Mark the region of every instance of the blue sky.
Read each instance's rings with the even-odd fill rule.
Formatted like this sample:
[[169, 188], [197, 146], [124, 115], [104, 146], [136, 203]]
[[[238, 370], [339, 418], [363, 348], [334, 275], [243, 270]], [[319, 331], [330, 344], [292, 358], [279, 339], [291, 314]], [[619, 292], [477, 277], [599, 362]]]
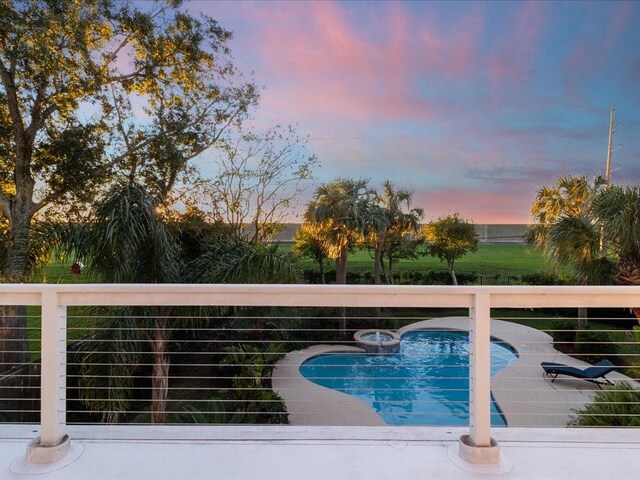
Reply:
[[[310, 135], [309, 150], [317, 155], [321, 166], [316, 173], [316, 184], [342, 176], [370, 178], [374, 186], [386, 178], [414, 191], [414, 203], [424, 208], [430, 218], [456, 211], [478, 223], [520, 223], [529, 221], [529, 208], [538, 188], [565, 174], [595, 175], [604, 172], [610, 107], [617, 107], [613, 181], [640, 184], [640, 2], [332, 2], [204, 1], [186, 3], [187, 10], [209, 14], [235, 33], [231, 45], [235, 62], [243, 72], [253, 72], [257, 84], [265, 87], [254, 121], [259, 126], [296, 123], [301, 134]], [[216, 159], [203, 156], [203, 166]]]

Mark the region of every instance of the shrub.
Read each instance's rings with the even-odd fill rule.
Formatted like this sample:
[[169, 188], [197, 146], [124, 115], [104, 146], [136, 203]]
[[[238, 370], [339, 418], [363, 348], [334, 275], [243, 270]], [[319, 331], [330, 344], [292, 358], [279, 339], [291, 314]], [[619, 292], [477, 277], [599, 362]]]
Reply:
[[630, 347], [631, 353], [626, 362], [630, 366], [626, 369], [625, 373], [629, 376], [633, 378], [640, 379], [640, 359], [639, 361], [640, 353], [640, 327], [634, 326], [630, 334], [630, 340], [636, 343]]
[[551, 334], [554, 340], [554, 346], [559, 349], [573, 348], [576, 337], [576, 320], [560, 319], [558, 320], [554, 320]]
[[[428, 271], [421, 274], [417, 271], [412, 275], [409, 278], [413, 284], [430, 285], [451, 285], [452, 283], [451, 275], [446, 271]], [[475, 284], [477, 280], [477, 275], [474, 273], [461, 272], [456, 274], [459, 284], [462, 285]]]
[[461, 285], [474, 285], [478, 282], [478, 277], [477, 273], [473, 272], [471, 273], [463, 272], [459, 272], [461, 273], [456, 272], [456, 275], [458, 280], [458, 284]]
[[213, 398], [205, 406], [205, 411], [192, 406], [186, 406], [178, 420], [184, 422], [209, 423], [287, 423], [286, 408], [281, 398], [271, 390], [270, 376], [273, 365], [282, 355], [282, 345], [278, 343], [271, 343], [264, 350], [251, 344], [241, 344], [231, 346], [225, 349], [227, 353], [220, 362], [225, 366], [220, 369], [220, 377], [231, 378], [229, 389], [221, 389], [222, 398]]
[[[584, 360], [594, 363], [606, 358], [612, 361], [616, 360], [615, 356], [618, 352], [618, 345], [612, 342], [611, 336], [606, 331], [588, 330], [577, 331], [575, 338], [575, 348], [576, 356], [580, 356]], [[612, 356], [614, 358], [608, 358]]]
[[288, 423], [286, 408], [280, 396], [273, 391], [243, 390], [241, 391], [221, 392], [226, 393], [225, 400], [214, 398], [199, 406], [202, 410], [191, 405], [184, 405], [181, 412], [177, 414], [175, 420], [180, 423], [217, 424], [284, 424]]
[[554, 273], [540, 272], [536, 272], [534, 273], [521, 275], [521, 279], [522, 283], [528, 285], [564, 285], [568, 284], [567, 280]]
[[572, 425], [598, 427], [602, 426], [625, 427], [640, 427], [640, 390], [635, 389], [629, 384], [622, 382], [616, 382], [615, 384], [606, 387], [601, 391], [596, 393], [593, 402], [576, 411], [576, 417], [568, 424]]

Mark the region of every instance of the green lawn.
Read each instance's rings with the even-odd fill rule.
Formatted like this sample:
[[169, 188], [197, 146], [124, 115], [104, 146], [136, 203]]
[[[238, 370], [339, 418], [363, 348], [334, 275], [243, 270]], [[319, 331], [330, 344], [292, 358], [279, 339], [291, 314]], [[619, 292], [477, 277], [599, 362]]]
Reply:
[[[550, 273], [554, 271], [539, 250], [522, 244], [481, 244], [477, 252], [470, 253], [457, 261], [456, 271], [460, 273], [474, 273], [487, 276], [519, 276], [524, 274], [544, 272]], [[33, 279], [34, 283], [86, 283], [88, 279], [87, 272], [77, 275], [70, 274], [71, 261], [60, 262], [53, 258], [50, 264], [43, 267]], [[446, 265], [435, 258], [428, 256], [421, 256], [412, 260], [402, 260], [395, 267], [395, 273], [404, 273], [414, 271], [426, 272], [430, 270], [441, 272], [446, 271]], [[369, 252], [365, 250], [359, 250], [352, 253], [349, 258], [349, 271], [361, 273], [373, 271], [373, 261]], [[39, 350], [40, 330], [40, 307], [28, 307], [30, 341], [32, 350]], [[69, 342], [76, 341], [88, 335], [91, 329], [92, 322], [90, 318], [83, 321], [73, 318], [72, 312], [69, 319]], [[526, 319], [521, 320], [509, 319], [520, 323], [526, 323], [538, 328], [550, 328], [550, 318], [547, 318], [537, 325], [540, 320]], [[302, 258], [298, 262], [299, 267], [305, 269], [317, 269], [317, 265], [310, 259]], [[515, 317], [527, 317], [527, 311], [519, 310]], [[75, 315], [83, 315], [85, 308], [75, 308]], [[290, 250], [290, 246], [283, 245], [281, 249]]]
[[[479, 275], [494, 276], [492, 275], [513, 276], [542, 272], [551, 273], [555, 271], [553, 266], [549, 264], [540, 250], [523, 244], [480, 244], [477, 252], [469, 253], [456, 261], [456, 272], [465, 273], [475, 273]], [[427, 256], [420, 256], [416, 259], [402, 260], [393, 268], [396, 273], [402, 273], [412, 271], [447, 271], [446, 264], [435, 257]], [[348, 268], [349, 272], [373, 272], [372, 254], [365, 250], [357, 250], [349, 255]], [[317, 269], [317, 263], [304, 257], [297, 262], [302, 269]], [[288, 250], [291, 246], [281, 246], [283, 250]], [[333, 264], [329, 267], [333, 269]]]
[[[475, 273], [479, 275], [490, 276], [498, 275], [505, 276], [517, 276], [539, 272], [552, 273], [556, 270], [544, 257], [540, 250], [523, 244], [481, 244], [476, 252], [469, 253], [456, 261], [456, 272], [463, 273]], [[62, 263], [52, 258], [51, 263], [40, 270], [34, 277], [33, 283], [86, 283], [88, 279], [86, 272], [79, 275], [73, 275], [70, 271], [71, 260]], [[402, 260], [394, 266], [394, 273], [404, 273], [412, 271], [424, 272], [429, 271], [446, 272], [446, 264], [433, 257], [420, 255], [417, 259]], [[349, 255], [348, 268], [350, 272], [364, 273], [373, 271], [373, 263], [372, 254], [365, 250], [357, 250]], [[298, 263], [300, 268], [317, 270], [317, 263], [307, 258], [299, 258]], [[289, 251], [291, 246], [283, 244], [280, 248], [284, 251]], [[333, 269], [333, 264], [330, 260], [328, 267]]]
[[[33, 276], [32, 283], [64, 284], [79, 283], [88, 283], [88, 278], [86, 273], [76, 275], [71, 273], [70, 268], [73, 261], [59, 261], [53, 254], [50, 263], [42, 268]], [[80, 318], [86, 311], [86, 307], [71, 307], [68, 316], [68, 343], [72, 343], [88, 336], [92, 330], [92, 326], [96, 323], [91, 318], [85, 319]], [[41, 306], [27, 306], [27, 318], [28, 336], [30, 344], [31, 355], [33, 359], [39, 357], [41, 332]]]
[[41, 268], [34, 276], [32, 280], [33, 283], [65, 284], [70, 283], [88, 283], [88, 278], [86, 273], [76, 275], [71, 273], [70, 269], [73, 262], [68, 260], [64, 261], [60, 261], [53, 256], [50, 263]]

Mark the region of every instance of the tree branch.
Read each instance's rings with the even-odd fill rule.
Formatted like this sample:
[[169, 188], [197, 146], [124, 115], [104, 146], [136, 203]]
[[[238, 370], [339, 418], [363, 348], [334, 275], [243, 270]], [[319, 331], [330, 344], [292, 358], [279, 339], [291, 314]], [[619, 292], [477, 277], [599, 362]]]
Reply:
[[7, 99], [7, 103], [13, 123], [14, 131], [16, 135], [16, 144], [19, 144], [18, 139], [22, 140], [25, 133], [24, 124], [19, 108], [19, 102], [14, 82], [14, 78], [1, 61], [0, 63], [0, 80], [1, 80], [5, 90]]
[[48, 105], [44, 110], [39, 111], [41, 105], [46, 97], [44, 96], [45, 86], [40, 86], [37, 91], [35, 100], [31, 110], [31, 124], [26, 129], [26, 133], [32, 143], [34, 141], [38, 131], [44, 126], [45, 121], [59, 109], [58, 105], [52, 104]]
[[114, 61], [117, 57], [120, 51], [129, 43], [132, 33], [128, 33], [119, 45], [110, 53], [105, 55], [106, 61], [107, 59], [107, 64], [108, 64]]

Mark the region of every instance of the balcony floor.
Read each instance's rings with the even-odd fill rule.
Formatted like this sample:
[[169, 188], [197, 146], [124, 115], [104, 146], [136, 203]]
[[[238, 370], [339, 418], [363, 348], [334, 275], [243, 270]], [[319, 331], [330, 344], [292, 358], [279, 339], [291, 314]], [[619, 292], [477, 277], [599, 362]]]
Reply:
[[1, 425], [0, 430], [0, 478], [4, 480], [25, 479], [100, 480], [104, 479], [133, 480], [228, 479], [321, 480], [434, 479], [469, 479], [492, 478], [527, 480], [532, 479], [636, 479], [640, 470], [640, 429], [541, 429], [507, 428], [493, 430], [506, 462], [501, 466], [510, 471], [498, 475], [495, 467], [471, 468], [475, 473], [458, 465], [454, 450], [458, 437], [468, 429], [456, 428], [329, 427], [235, 426], [210, 427], [96, 426], [76, 426], [68, 428], [70, 435], [82, 454], [73, 463], [45, 474], [42, 467], [25, 466], [22, 460], [28, 440], [38, 435], [36, 426]]

